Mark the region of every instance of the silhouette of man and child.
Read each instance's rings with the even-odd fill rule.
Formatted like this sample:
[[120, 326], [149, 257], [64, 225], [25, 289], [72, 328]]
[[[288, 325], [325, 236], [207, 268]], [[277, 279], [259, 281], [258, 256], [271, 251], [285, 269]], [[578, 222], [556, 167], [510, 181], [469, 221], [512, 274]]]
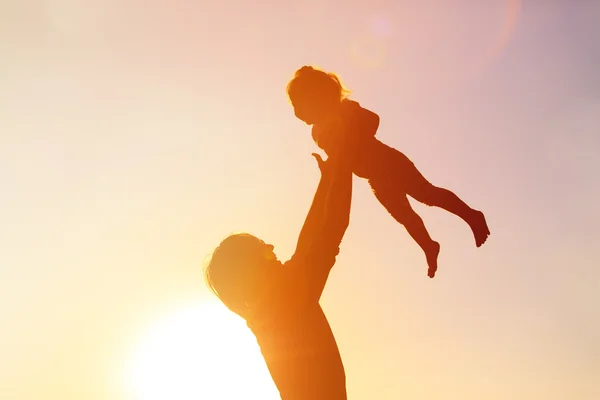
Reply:
[[306, 65], [297, 71], [286, 89], [297, 118], [312, 126], [312, 139], [327, 155], [326, 161], [313, 152], [322, 176], [298, 239], [295, 251], [290, 260], [284, 263], [278, 260], [271, 245], [250, 234], [235, 234], [224, 239], [214, 251], [205, 271], [206, 283], [224, 305], [244, 319], [256, 338], [272, 378], [283, 400], [347, 400], [344, 368], [334, 336], [319, 302], [331, 269], [335, 263], [342, 239], [349, 224], [352, 192], [352, 174], [367, 179], [376, 197], [398, 223], [403, 225], [425, 254], [429, 278], [435, 277], [440, 244], [431, 238], [421, 218], [410, 206], [407, 195], [427, 205], [440, 207], [462, 218], [471, 227], [477, 248], [483, 244], [490, 233], [483, 213], [470, 207], [451, 191], [435, 186], [429, 182], [403, 153], [381, 142], [375, 137], [379, 124], [379, 116], [347, 98], [349, 93], [336, 75]]

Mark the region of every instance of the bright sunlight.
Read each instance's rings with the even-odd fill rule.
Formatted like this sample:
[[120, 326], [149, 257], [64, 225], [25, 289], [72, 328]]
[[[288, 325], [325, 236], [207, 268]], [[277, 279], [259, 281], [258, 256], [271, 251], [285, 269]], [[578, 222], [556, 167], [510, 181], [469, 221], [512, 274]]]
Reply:
[[142, 338], [137, 342], [126, 370], [126, 384], [133, 400], [205, 400], [258, 399], [262, 400], [279, 399], [278, 393], [272, 382], [256, 341], [242, 319], [231, 313], [223, 306], [213, 303], [199, 302], [183, 308], [165, 318], [158, 320]]

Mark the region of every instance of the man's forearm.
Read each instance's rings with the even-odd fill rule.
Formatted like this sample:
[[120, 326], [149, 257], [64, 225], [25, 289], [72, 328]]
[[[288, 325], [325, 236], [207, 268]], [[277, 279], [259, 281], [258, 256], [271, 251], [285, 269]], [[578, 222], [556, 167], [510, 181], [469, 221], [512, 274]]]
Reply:
[[347, 161], [343, 158], [335, 159], [335, 165], [332, 165], [333, 172], [331, 171], [332, 176], [324, 208], [324, 216], [322, 236], [326, 237], [333, 242], [341, 242], [345, 232], [349, 224], [352, 192], [352, 171]]
[[349, 223], [349, 218], [352, 188], [352, 174], [348, 162], [342, 157], [336, 155], [329, 158], [327, 167], [323, 173], [308, 213], [298, 239], [295, 254], [301, 251], [308, 251], [314, 241], [325, 238], [329, 241], [341, 240]]
[[343, 237], [349, 224], [352, 189], [352, 173], [346, 160], [342, 157], [331, 157], [326, 161], [330, 164], [325, 169], [329, 179], [323, 179], [320, 184], [311, 211], [317, 211], [311, 215], [316, 218], [310, 220], [310, 230], [308, 217], [299, 242], [299, 246], [293, 258], [298, 257], [302, 260], [306, 285], [306, 292], [310, 299], [318, 301], [326, 283], [331, 269], [335, 263]]
[[321, 176], [321, 178], [313, 199], [312, 203], [300, 233], [296, 248], [296, 252], [302, 249], [308, 249], [312, 240], [315, 238], [322, 226], [325, 215], [325, 206], [331, 184], [330, 176], [326, 174]]

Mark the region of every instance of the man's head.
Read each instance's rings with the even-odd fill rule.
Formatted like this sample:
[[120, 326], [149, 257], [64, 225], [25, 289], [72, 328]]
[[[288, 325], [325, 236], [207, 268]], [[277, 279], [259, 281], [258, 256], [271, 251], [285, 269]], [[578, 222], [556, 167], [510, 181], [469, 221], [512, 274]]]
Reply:
[[259, 295], [269, 282], [269, 278], [274, 270], [282, 266], [273, 251], [274, 247], [252, 235], [245, 233], [231, 235], [222, 241], [214, 251], [205, 270], [205, 278], [208, 286], [230, 310], [246, 319], [250, 309], [256, 302]]

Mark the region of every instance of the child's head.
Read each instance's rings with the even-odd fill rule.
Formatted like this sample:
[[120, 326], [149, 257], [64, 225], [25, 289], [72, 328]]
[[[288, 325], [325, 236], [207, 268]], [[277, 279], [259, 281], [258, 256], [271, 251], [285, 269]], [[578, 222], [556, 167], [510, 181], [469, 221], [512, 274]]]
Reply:
[[342, 84], [338, 76], [310, 66], [304, 66], [295, 72], [293, 79], [287, 84], [287, 94], [294, 108], [295, 114], [299, 119], [310, 125], [323, 122], [333, 113], [334, 113], [342, 100], [348, 96], [349, 92]]
[[273, 246], [268, 244], [252, 235], [243, 233], [231, 235], [222, 241], [219, 246], [215, 249], [205, 270], [205, 278], [208, 286], [229, 309], [244, 318], [248, 316], [251, 308], [257, 301], [260, 294], [265, 288], [274, 269], [283, 266], [277, 259], [273, 251]]

